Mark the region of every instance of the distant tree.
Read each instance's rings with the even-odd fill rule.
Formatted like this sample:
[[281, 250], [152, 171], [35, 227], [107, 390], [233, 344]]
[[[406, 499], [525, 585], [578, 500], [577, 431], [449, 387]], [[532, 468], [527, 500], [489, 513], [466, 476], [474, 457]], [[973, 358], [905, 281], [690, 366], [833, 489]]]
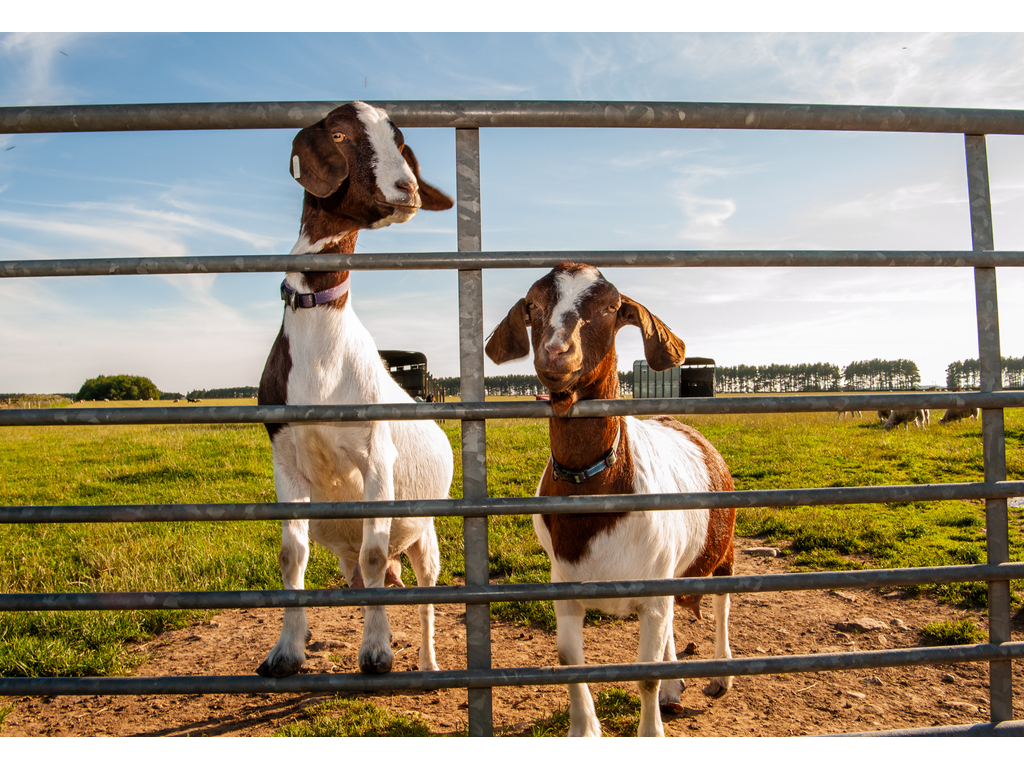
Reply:
[[773, 364], [762, 366], [739, 365], [735, 366], [720, 366], [716, 368], [716, 391], [722, 393], [781, 392], [834, 391], [841, 389], [841, 376], [839, 367], [833, 364], [820, 362], [812, 364]]
[[186, 397], [194, 398], [229, 399], [250, 398], [257, 397], [258, 387], [254, 386], [243, 386], [239, 387], [221, 388], [202, 390], [193, 390], [187, 393]]
[[145, 377], [125, 375], [107, 376], [101, 375], [85, 382], [76, 395], [76, 400], [135, 400], [158, 399], [160, 395], [160, 391], [151, 380]]
[[[980, 389], [980, 365], [978, 359], [968, 359], [961, 361], [953, 361], [946, 368], [947, 384], [947, 389]], [[1024, 358], [1001, 357], [1001, 366], [1002, 386], [1011, 389], [1017, 389], [1024, 388]]]
[[904, 359], [886, 361], [877, 358], [867, 361], [853, 361], [842, 370], [846, 390], [867, 390], [886, 391], [911, 389], [920, 383], [920, 374], [917, 365], [912, 361]]

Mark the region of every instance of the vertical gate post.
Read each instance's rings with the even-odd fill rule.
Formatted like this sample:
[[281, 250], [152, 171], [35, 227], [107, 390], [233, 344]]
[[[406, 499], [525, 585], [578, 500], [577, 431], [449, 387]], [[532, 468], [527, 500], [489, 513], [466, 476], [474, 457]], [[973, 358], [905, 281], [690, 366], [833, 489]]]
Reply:
[[[460, 358], [460, 388], [462, 402], [484, 402], [482, 270], [459, 270]], [[481, 252], [479, 130], [474, 129], [456, 129], [458, 252]], [[463, 498], [486, 498], [486, 420], [463, 420], [462, 428]], [[488, 519], [484, 518], [464, 518], [464, 559], [467, 585], [487, 585], [489, 580], [488, 539]], [[491, 669], [490, 621], [490, 605], [466, 605], [467, 669]], [[468, 688], [469, 736], [490, 736], [493, 730], [491, 688]]]
[[[994, 267], [976, 267], [975, 281], [979, 346], [980, 388], [982, 392], [1002, 390], [996, 274]], [[994, 241], [986, 143], [985, 135], [969, 135], [965, 138], [973, 251], [994, 251]], [[1003, 409], [982, 409], [984, 473], [986, 483], [1006, 480], [1004, 417]], [[986, 499], [986, 519], [987, 563], [994, 564], [1009, 562], [1007, 499]], [[995, 723], [1012, 719], [1012, 661], [990, 662], [991, 721]], [[989, 582], [989, 639], [992, 644], [1010, 641], [1010, 590], [1008, 581]]]

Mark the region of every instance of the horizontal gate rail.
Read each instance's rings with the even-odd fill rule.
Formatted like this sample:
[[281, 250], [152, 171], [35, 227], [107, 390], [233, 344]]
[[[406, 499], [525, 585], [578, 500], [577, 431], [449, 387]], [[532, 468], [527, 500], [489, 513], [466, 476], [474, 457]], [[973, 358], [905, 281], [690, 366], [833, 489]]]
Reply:
[[482, 688], [551, 685], [582, 682], [588, 684], [645, 680], [716, 677], [720, 676], [785, 674], [954, 663], [1000, 661], [1024, 658], [1024, 641], [992, 644], [802, 655], [584, 666], [497, 668], [486, 670], [445, 670], [433, 672], [392, 672], [386, 675], [367, 675], [359, 673], [295, 675], [282, 678], [266, 678], [255, 676], [233, 676], [66, 678], [0, 678], [0, 696], [114, 695], [320, 692], [329, 693], [454, 688]]
[[442, 587], [408, 587], [400, 590], [378, 589], [262, 590], [176, 592], [68, 593], [20, 593], [0, 595], [0, 611], [215, 610], [244, 608], [339, 607], [382, 605], [458, 604], [478, 605], [501, 602], [583, 599], [615, 599], [673, 595], [734, 594], [848, 588], [871, 588], [905, 586], [926, 583], [950, 583], [1024, 579], [1024, 563], [1008, 563], [1000, 565], [941, 566], [879, 570], [773, 574], [657, 580], [473, 585]]
[[[176, 406], [80, 408], [0, 409], [0, 426], [68, 426], [178, 424], [304, 423], [354, 422], [372, 420], [400, 421], [413, 420], [546, 419], [554, 415], [549, 402], [492, 401], [488, 402], [464, 402], [318, 406]], [[931, 409], [971, 407], [984, 409], [1024, 407], [1024, 390], [1005, 390], [993, 392], [924, 392], [910, 391], [887, 394], [783, 395], [743, 395], [708, 398], [654, 398], [582, 401], [572, 406], [566, 417], [623, 416], [836, 412], [845, 410], [912, 409]]]
[[[0, 611], [211, 609], [301, 606], [411, 605], [425, 602], [466, 604], [467, 669], [425, 673], [300, 675], [279, 679], [244, 677], [0, 679], [0, 695], [319, 692], [468, 688], [470, 735], [491, 733], [490, 687], [808, 672], [959, 662], [989, 662], [992, 724], [898, 731], [893, 734], [1024, 734], [1024, 722], [1012, 721], [1011, 659], [1024, 658], [1024, 643], [1010, 641], [1009, 582], [1024, 577], [1024, 564], [1009, 561], [1007, 498], [1024, 495], [1024, 481], [1006, 481], [1003, 409], [1024, 407], [1024, 391], [1001, 391], [995, 267], [1024, 267], [1024, 251], [996, 251], [992, 231], [985, 134], [1024, 135], [1024, 111], [858, 106], [694, 103], [686, 102], [406, 101], [378, 102], [400, 126], [456, 128], [458, 252], [325, 255], [255, 255], [0, 261], [0, 278], [241, 273], [300, 271], [456, 269], [459, 273], [460, 357], [464, 402], [335, 406], [256, 406], [16, 409], [0, 410], [0, 427], [174, 424], [344, 423], [425, 419], [462, 420], [464, 499], [324, 504], [204, 504], [0, 507], [0, 524], [94, 522], [231, 521], [429, 516], [465, 517], [466, 586], [382, 589], [24, 594], [0, 595]], [[913, 392], [590, 401], [573, 405], [569, 417], [682, 414], [815, 413], [860, 410], [972, 407], [981, 409], [985, 482], [894, 486], [760, 490], [712, 493], [546, 498], [486, 498], [485, 420], [551, 418], [549, 402], [483, 402], [482, 269], [548, 268], [568, 259], [605, 267], [911, 267], [974, 268], [979, 336], [980, 392]], [[481, 252], [479, 128], [575, 127], [957, 133], [965, 135], [972, 251], [685, 250]], [[987, 564], [819, 573], [798, 573], [648, 581], [488, 585], [486, 517], [511, 514], [615, 512], [730, 507], [787, 507], [947, 500], [985, 499]], [[553, 668], [490, 669], [489, 602], [903, 586], [985, 580], [989, 586], [989, 643], [966, 646], [721, 660]], [[0, 133], [305, 128], [338, 105], [334, 102], [261, 102], [251, 103], [106, 105], [0, 108]]]
[[480, 517], [508, 515], [617, 513], [650, 510], [666, 510], [841, 505], [987, 499], [1006, 499], [1024, 495], [1024, 481], [992, 482], [761, 490], [666, 494], [642, 494], [560, 497], [516, 497], [358, 502], [194, 504], [17, 506], [0, 507], [0, 524], [47, 523], [107, 523], [191, 521], [195, 522], [309, 519], [363, 519], [373, 517]]
[[369, 271], [499, 268], [503, 269], [550, 268], [566, 261], [585, 262], [597, 267], [716, 267], [720, 268], [757, 267], [1016, 267], [1024, 266], [1024, 251], [780, 251], [776, 250], [712, 251], [602, 251], [380, 253], [376, 254], [240, 255], [234, 256], [94, 258], [0, 261], [0, 278], [32, 277], [105, 276], [242, 273], [351, 270]]
[[[1015, 110], [837, 105], [683, 102], [559, 101], [373, 101], [374, 105], [385, 109], [396, 124], [405, 127], [483, 128], [578, 127], [901, 132], [1024, 135], [1024, 111]], [[340, 103], [335, 101], [303, 102], [246, 102], [0, 107], [0, 133], [23, 133], [174, 130], [301, 129], [323, 118]]]

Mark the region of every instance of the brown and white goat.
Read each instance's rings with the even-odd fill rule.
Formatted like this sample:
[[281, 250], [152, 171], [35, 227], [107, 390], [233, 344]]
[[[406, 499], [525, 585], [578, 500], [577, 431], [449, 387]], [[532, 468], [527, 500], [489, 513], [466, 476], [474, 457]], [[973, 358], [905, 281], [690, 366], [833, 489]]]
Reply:
[[[549, 419], [551, 455], [536, 494], [542, 496], [679, 493], [733, 490], [733, 482], [724, 460], [711, 444], [694, 429], [666, 416], [642, 421], [631, 417], [563, 418], [577, 400], [614, 399], [620, 394], [614, 340], [618, 330], [628, 324], [641, 329], [647, 361], [653, 370], [664, 370], [683, 362], [685, 346], [653, 313], [620, 293], [591, 265], [564, 263], [535, 283], [492, 333], [485, 351], [498, 364], [528, 355], [532, 344], [536, 373], [549, 392], [556, 417]], [[734, 508], [533, 516], [534, 529], [551, 562], [551, 581], [632, 580], [733, 574]], [[675, 661], [672, 596], [555, 602], [559, 662], [564, 665], [583, 665], [582, 625], [586, 607], [621, 616], [636, 612], [640, 622], [639, 662]], [[640, 736], [664, 735], [658, 706], [679, 710], [682, 680], [639, 682], [641, 703]], [[586, 684], [570, 684], [570, 735], [597, 736], [602, 734]], [[729, 595], [713, 595], [716, 636], [715, 658], [731, 658], [728, 639]], [[731, 687], [732, 677], [714, 679], [704, 692], [718, 698]], [[700, 618], [700, 597], [675, 598]]]
[[[420, 179], [417, 160], [384, 111], [358, 101], [336, 108], [325, 119], [300, 131], [294, 139], [289, 165], [293, 176], [305, 189], [299, 239], [291, 253], [353, 253], [359, 230], [408, 221], [419, 210], [444, 210], [452, 207], [452, 200]], [[273, 450], [275, 488], [278, 502], [327, 502], [446, 498], [454, 467], [448, 439], [435, 423], [423, 421], [267, 424]], [[412, 402], [391, 377], [370, 335], [356, 317], [350, 300], [349, 271], [288, 273], [280, 289], [285, 305], [283, 322], [262, 374], [258, 396], [260, 405], [319, 405]], [[406, 552], [420, 586], [434, 586], [439, 570], [439, 554], [432, 518], [380, 518], [360, 520], [288, 520], [283, 523], [279, 562], [286, 589], [303, 589], [310, 537], [336, 555], [347, 582], [352, 587], [400, 585], [399, 557]], [[285, 608], [282, 636], [257, 670], [260, 675], [279, 677], [296, 673], [303, 664], [309, 634], [305, 608]], [[387, 673], [392, 667], [391, 634], [384, 606], [366, 607], [358, 665], [365, 672]], [[433, 641], [433, 607], [426, 605], [419, 608], [421, 630], [419, 669], [437, 670]]]

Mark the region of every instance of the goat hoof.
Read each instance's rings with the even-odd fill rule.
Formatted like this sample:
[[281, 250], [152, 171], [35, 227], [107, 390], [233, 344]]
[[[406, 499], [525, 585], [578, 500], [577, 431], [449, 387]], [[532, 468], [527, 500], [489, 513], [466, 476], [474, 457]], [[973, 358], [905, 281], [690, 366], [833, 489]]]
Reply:
[[723, 696], [728, 692], [729, 688], [716, 680], [712, 680], [703, 690], [704, 694], [712, 698], [719, 698]]
[[269, 657], [259, 665], [256, 671], [259, 676], [279, 678], [289, 676], [297, 673], [302, 666], [302, 662], [296, 664], [283, 658], [279, 658], [272, 662]]
[[366, 674], [384, 674], [391, 671], [393, 663], [393, 656], [390, 652], [386, 654], [378, 656], [373, 654], [368, 654], [365, 656], [360, 655], [359, 664], [361, 671]]
[[660, 709], [662, 713], [678, 715], [683, 713], [687, 710], [680, 702], [674, 701], [669, 702], [660, 703]]
[[305, 643], [307, 644], [311, 641], [312, 637], [312, 633], [311, 630], [307, 629], [305, 637]]

